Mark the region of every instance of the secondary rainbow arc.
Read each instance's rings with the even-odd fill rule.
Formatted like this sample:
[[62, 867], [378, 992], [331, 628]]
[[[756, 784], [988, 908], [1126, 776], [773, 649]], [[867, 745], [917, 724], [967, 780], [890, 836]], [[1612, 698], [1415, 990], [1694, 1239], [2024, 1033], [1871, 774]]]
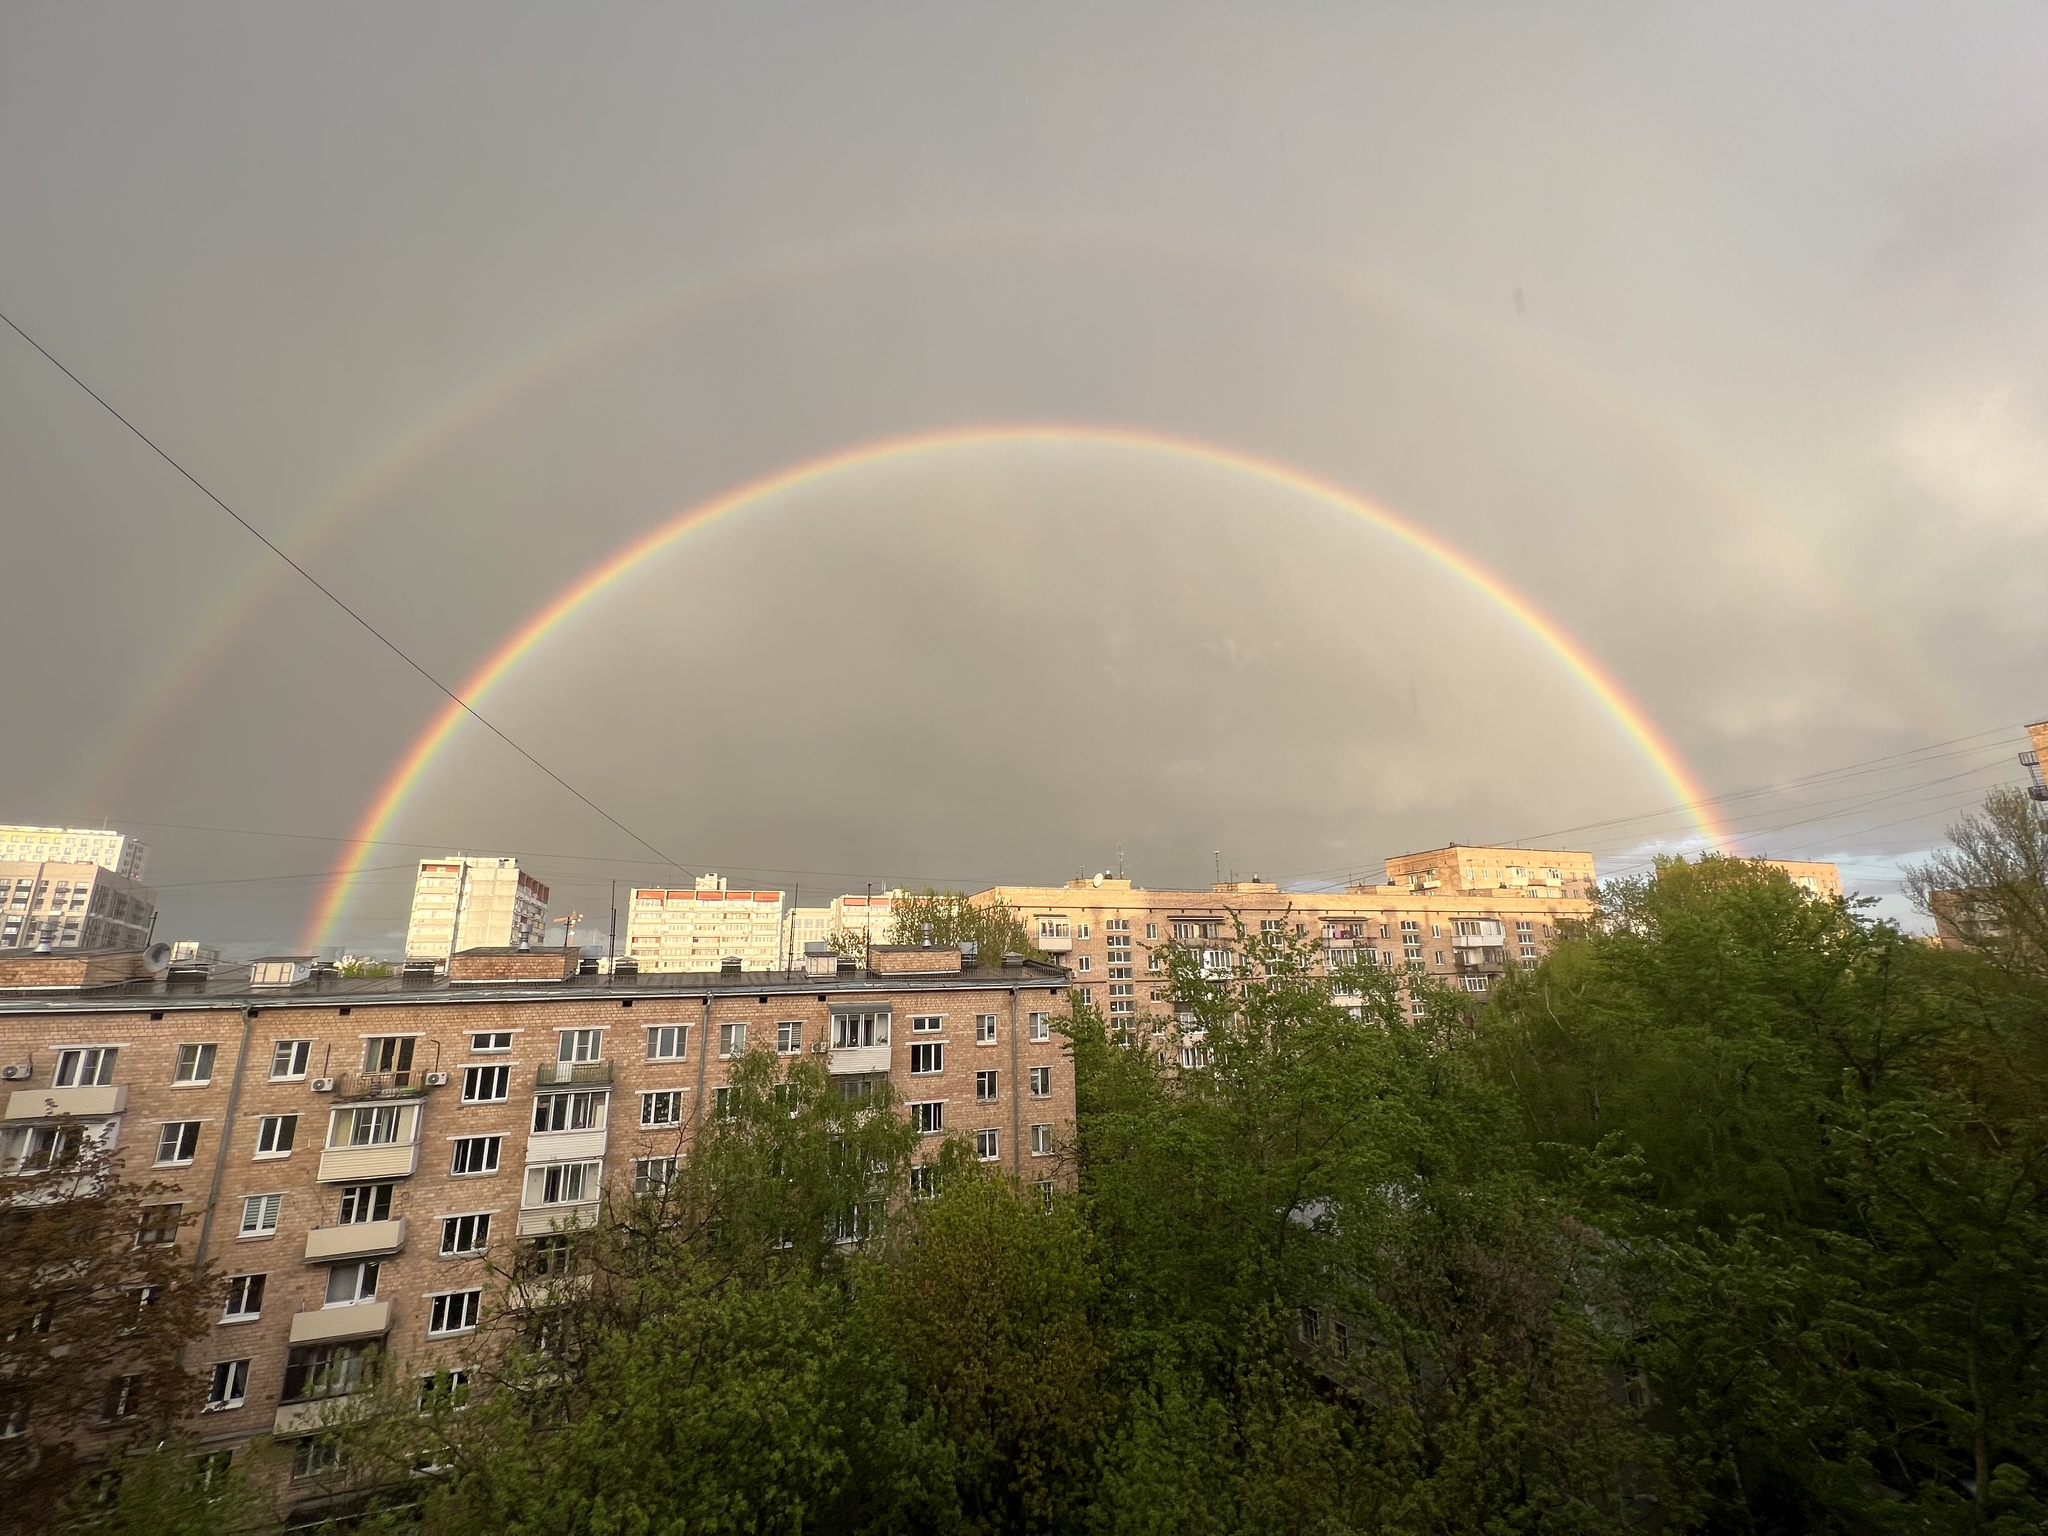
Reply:
[[[1691, 815], [1700, 834], [1711, 847], [1730, 843], [1692, 772], [1641, 705], [1562, 627], [1493, 572], [1433, 533], [1371, 499], [1311, 472], [1240, 450], [1145, 430], [1057, 423], [970, 425], [873, 440], [783, 467], [687, 507], [624, 546], [568, 585], [515, 629], [455, 691], [474, 708], [563, 621], [619, 578], [692, 531], [781, 494], [846, 472], [929, 453], [985, 447], [1074, 445], [1118, 448], [1216, 467], [1288, 488], [1357, 516], [1440, 564], [1492, 601], [1549, 649], [1626, 732]], [[444, 704], [403, 754], [370, 801], [308, 922], [306, 944], [315, 949], [328, 945], [373, 851], [435, 758], [454, 736], [467, 714], [463, 702]]]

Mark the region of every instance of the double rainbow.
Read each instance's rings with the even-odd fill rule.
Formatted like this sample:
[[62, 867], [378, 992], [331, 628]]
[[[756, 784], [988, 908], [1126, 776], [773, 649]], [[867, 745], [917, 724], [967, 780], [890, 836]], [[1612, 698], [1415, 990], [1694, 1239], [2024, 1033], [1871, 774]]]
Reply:
[[1437, 536], [1379, 504], [1307, 471], [1233, 449], [1143, 430], [1047, 423], [970, 426], [879, 439], [804, 461], [760, 477], [680, 511], [584, 574], [521, 624], [456, 691], [463, 703], [449, 702], [436, 714], [390, 773], [365, 811], [309, 920], [305, 945], [313, 950], [330, 943], [375, 847], [464, 720], [518, 664], [572, 614], [634, 568], [664, 551], [689, 533], [782, 494], [851, 471], [924, 455], [997, 446], [1102, 446], [1205, 465], [1298, 492], [1349, 513], [1432, 559], [1489, 599], [1549, 649], [1633, 740], [1691, 817], [1708, 845], [1725, 845], [1729, 837], [1712, 815], [1704, 790], [1642, 707], [1559, 625], [1493, 573]]

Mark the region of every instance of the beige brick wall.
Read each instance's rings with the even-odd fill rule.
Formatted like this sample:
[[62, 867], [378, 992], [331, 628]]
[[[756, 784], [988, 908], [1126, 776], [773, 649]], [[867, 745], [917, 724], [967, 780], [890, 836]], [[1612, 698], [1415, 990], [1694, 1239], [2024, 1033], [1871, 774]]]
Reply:
[[[224, 1275], [265, 1274], [263, 1309], [257, 1321], [220, 1322], [190, 1346], [195, 1433], [228, 1442], [270, 1430], [276, 1417], [294, 1314], [323, 1309], [329, 1264], [306, 1259], [309, 1233], [336, 1225], [343, 1182], [319, 1177], [334, 1094], [314, 1092], [313, 1080], [358, 1070], [367, 1037], [415, 1034], [414, 1072], [445, 1071], [450, 1080], [420, 1098], [415, 1172], [396, 1179], [391, 1214], [407, 1221], [403, 1251], [382, 1259], [376, 1295], [391, 1308], [388, 1346], [402, 1372], [461, 1360], [462, 1340], [428, 1341], [429, 1296], [488, 1285], [482, 1259], [440, 1257], [441, 1222], [451, 1215], [491, 1213], [490, 1257], [509, 1266], [520, 1208], [539, 1067], [556, 1060], [559, 1029], [601, 1029], [613, 1079], [602, 1153], [608, 1186], [630, 1181], [634, 1158], [676, 1154], [734, 1064], [718, 1055], [721, 1025], [744, 1023], [747, 1049], [774, 1051], [778, 1023], [799, 1022], [806, 1055], [825, 1045], [834, 1001], [892, 1011], [891, 1082], [903, 1100], [944, 1099], [948, 1134], [999, 1131], [1002, 1166], [1028, 1181], [1065, 1177], [1062, 1159], [1031, 1155], [1030, 1125], [1051, 1124], [1062, 1149], [1072, 1142], [1074, 1076], [1060, 1039], [1028, 1040], [1028, 1014], [1065, 1010], [1064, 983], [1040, 974], [986, 972], [945, 978], [909, 978], [887, 990], [808, 982], [809, 989], [622, 996], [598, 991], [515, 997], [444, 992], [387, 1000], [302, 995], [251, 998], [246, 1058], [239, 1003], [156, 997], [135, 1008], [0, 1002], [0, 1060], [34, 1064], [32, 1081], [7, 1085], [24, 1114], [34, 1114], [50, 1084], [60, 1046], [118, 1045], [115, 1083], [127, 1090], [117, 1140], [130, 1177], [160, 1177], [197, 1213], [221, 1176], [205, 1251]], [[199, 1414], [208, 1367], [228, 1358], [252, 1361], [245, 1407]], [[197, 1158], [188, 1166], [154, 1167], [159, 1126], [170, 1119], [202, 1122]], [[456, 1177], [450, 1170], [453, 1141], [488, 1134], [503, 1137], [497, 1173]], [[502, 1103], [462, 1103], [464, 1067], [507, 1065], [510, 1093]], [[644, 1130], [639, 1123], [642, 1091], [682, 1089], [685, 1127]], [[646, 1029], [665, 1023], [693, 1027], [686, 1061], [647, 1061]], [[284, 1196], [275, 1234], [243, 1237], [238, 1231], [245, 1198], [275, 1193]], [[263, 1116], [299, 1116], [289, 1156], [258, 1158], [257, 1131]], [[216, 1045], [210, 1082], [173, 1086], [178, 1045]], [[278, 1040], [312, 1041], [304, 1077], [271, 1079], [272, 1052]], [[911, 1042], [942, 1044], [942, 1071], [911, 1077]], [[473, 1052], [475, 1034], [511, 1031], [510, 1052]], [[1052, 1094], [1035, 1100], [1025, 1092], [1031, 1066], [1050, 1069]], [[976, 1103], [975, 1073], [998, 1072], [996, 1102]], [[984, 1012], [997, 1017], [995, 1042], [976, 1045], [974, 1019]], [[200, 1226], [187, 1226], [180, 1245], [198, 1259]], [[913, 1035], [912, 1017], [941, 1018], [938, 1032]], [[243, 1076], [231, 1124], [228, 1103], [239, 1057]]]

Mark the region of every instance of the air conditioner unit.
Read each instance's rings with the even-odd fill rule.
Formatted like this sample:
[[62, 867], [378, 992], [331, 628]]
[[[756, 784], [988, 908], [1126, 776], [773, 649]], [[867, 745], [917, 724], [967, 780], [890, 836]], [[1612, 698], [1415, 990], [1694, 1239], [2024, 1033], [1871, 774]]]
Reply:
[[11, 1081], [26, 1081], [34, 1075], [32, 1066], [24, 1064], [11, 1064], [0, 1068], [0, 1080]]
[[449, 1074], [441, 1071], [434, 1071], [424, 1074], [424, 1083], [427, 1088], [434, 1088], [446, 1086], [449, 1080]]
[[318, 1093], [330, 1093], [335, 1091], [337, 1081], [331, 1077], [314, 1078], [310, 1084], [311, 1091]]

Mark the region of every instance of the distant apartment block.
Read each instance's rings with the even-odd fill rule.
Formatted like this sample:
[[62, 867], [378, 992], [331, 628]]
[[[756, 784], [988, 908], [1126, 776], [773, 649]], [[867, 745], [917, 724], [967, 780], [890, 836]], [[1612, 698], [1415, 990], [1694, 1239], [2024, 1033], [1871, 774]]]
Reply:
[[0, 949], [34, 949], [47, 942], [52, 949], [87, 950], [140, 948], [147, 938], [156, 912], [155, 893], [136, 880], [90, 860], [56, 861], [0, 860]]
[[833, 931], [837, 935], [851, 936], [865, 943], [881, 945], [890, 941], [892, 915], [896, 899], [908, 894], [900, 889], [893, 889], [877, 895], [847, 895], [836, 898], [831, 905]]
[[1759, 859], [1757, 863], [1785, 874], [1795, 885], [1811, 896], [1830, 898], [1842, 896], [1843, 890], [1837, 866], [1830, 862], [1798, 861]]
[[1164, 950], [1174, 943], [1199, 953], [1205, 972], [1227, 976], [1243, 963], [1240, 936], [1285, 940], [1315, 948], [1331, 971], [1359, 963], [1398, 968], [1413, 966], [1453, 987], [1484, 995], [1513, 965], [1534, 965], [1556, 940], [1559, 924], [1591, 915], [1592, 857], [1582, 852], [1456, 848], [1387, 860], [1387, 882], [1355, 885], [1341, 892], [1289, 892], [1257, 878], [1185, 890], [1150, 890], [1127, 879], [1086, 878], [1055, 887], [999, 886], [975, 896], [977, 903], [1005, 902], [1024, 923], [1033, 945], [1068, 967], [1078, 999], [1108, 1016], [1111, 1023], [1172, 1017]]
[[147, 846], [130, 835], [113, 830], [0, 825], [0, 862], [47, 863], [93, 862], [114, 873], [140, 880], [149, 851]]
[[830, 943], [834, 935], [833, 910], [830, 906], [815, 907], [791, 907], [784, 920], [783, 953], [789, 964], [801, 964], [809, 943]]
[[1388, 858], [1385, 867], [1386, 882], [1420, 892], [1442, 892], [1446, 894], [1507, 892], [1545, 899], [1577, 899], [1589, 895], [1596, 878], [1592, 855], [1573, 851], [1453, 844], [1440, 849]]
[[698, 876], [693, 889], [635, 888], [630, 895], [625, 955], [647, 973], [718, 972], [726, 959], [737, 958], [747, 971], [779, 970], [785, 965], [784, 893], [778, 890], [732, 890], [724, 876]]
[[2048, 801], [2048, 773], [2044, 773], [2043, 763], [2048, 757], [2048, 719], [2029, 724], [2026, 728], [2030, 742], [2030, 749], [2020, 754], [2020, 761], [2028, 770], [2030, 777], [2028, 793], [2035, 801]]
[[548, 888], [520, 870], [516, 858], [454, 855], [419, 862], [406, 944], [407, 958], [445, 961], [459, 950], [494, 946], [542, 945], [546, 939]]

